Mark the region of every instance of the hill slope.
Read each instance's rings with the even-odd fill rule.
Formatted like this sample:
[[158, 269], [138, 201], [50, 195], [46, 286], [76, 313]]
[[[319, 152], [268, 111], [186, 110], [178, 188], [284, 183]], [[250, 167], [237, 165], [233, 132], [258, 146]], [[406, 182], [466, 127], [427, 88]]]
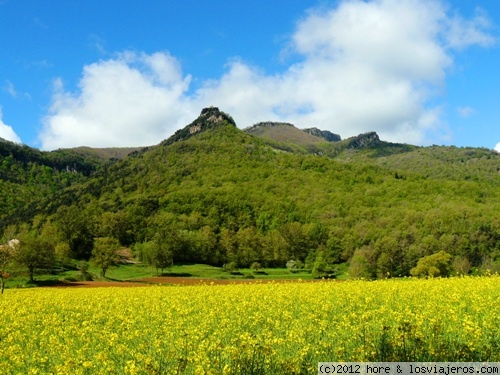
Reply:
[[80, 155], [86, 159], [95, 159], [103, 161], [106, 161], [114, 159], [122, 159], [134, 152], [140, 151], [143, 148], [132, 147], [128, 147], [102, 148], [80, 147], [75, 148], [57, 150], [61, 151], [65, 150]]
[[0, 229], [9, 223], [16, 223], [20, 221], [32, 219], [35, 214], [44, 211], [46, 203], [50, 201], [57, 193], [68, 187], [85, 180], [101, 166], [103, 162], [99, 157], [89, 157], [71, 149], [48, 152], [43, 152], [30, 147], [2, 140], [0, 144], [0, 198]]
[[243, 130], [247, 133], [262, 138], [268, 139], [276, 142], [293, 144], [301, 147], [305, 147], [323, 142], [325, 142], [325, 139], [319, 136], [311, 134], [295, 127], [295, 126], [289, 123], [271, 122], [261, 122]]
[[[201, 262], [219, 265], [229, 262], [245, 267], [256, 261], [269, 266], [282, 266], [292, 259], [312, 267], [349, 261], [354, 274], [367, 277], [408, 275], [419, 259], [442, 250], [449, 252], [458, 263], [482, 268], [500, 263], [500, 175], [495, 168], [500, 167], [500, 155], [482, 150], [432, 148], [387, 144], [372, 134], [329, 144], [337, 147], [335, 158], [302, 152], [283, 152], [277, 145], [239, 130], [229, 116], [213, 108], [203, 111], [199, 118], [164, 142], [100, 167], [89, 176], [58, 192], [44, 208], [45, 218], [63, 228], [68, 218], [79, 218], [84, 238], [69, 243], [73, 253], [83, 257], [89, 256], [93, 237], [114, 236], [125, 245], [133, 245], [140, 252], [149, 243], [160, 243], [170, 251], [175, 262]], [[465, 158], [462, 164], [456, 164], [456, 158]]]

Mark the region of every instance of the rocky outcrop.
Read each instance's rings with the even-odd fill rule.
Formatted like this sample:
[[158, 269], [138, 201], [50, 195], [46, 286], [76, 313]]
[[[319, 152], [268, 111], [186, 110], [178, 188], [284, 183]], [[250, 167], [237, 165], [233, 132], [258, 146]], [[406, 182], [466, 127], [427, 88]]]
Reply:
[[324, 139], [329, 142], [336, 142], [341, 141], [341, 136], [339, 135], [326, 130], [321, 130], [317, 128], [313, 127], [314, 128], [303, 129], [303, 131], [307, 133]]
[[176, 131], [174, 135], [162, 142], [162, 145], [168, 145], [178, 141], [186, 139], [198, 133], [205, 131], [205, 130], [227, 125], [234, 126], [236, 127], [236, 123], [231, 116], [221, 111], [216, 107], [209, 107], [203, 109], [197, 119], [182, 129]]
[[377, 133], [375, 132], [367, 132], [354, 137], [349, 138], [346, 140], [348, 144], [347, 143], [347, 148], [356, 149], [358, 149], [376, 145], [381, 143], [380, 139]]
[[236, 125], [232, 117], [224, 112], [220, 111], [218, 107], [212, 107], [214, 106], [202, 109], [200, 116], [190, 125], [196, 124], [201, 125], [205, 123], [214, 124], [225, 122], [227, 122], [235, 126]]

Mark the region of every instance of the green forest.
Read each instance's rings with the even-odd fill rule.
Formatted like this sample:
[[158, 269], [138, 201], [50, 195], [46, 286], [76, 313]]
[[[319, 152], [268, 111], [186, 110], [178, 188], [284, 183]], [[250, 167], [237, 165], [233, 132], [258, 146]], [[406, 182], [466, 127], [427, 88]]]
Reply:
[[[130, 247], [139, 259], [159, 269], [175, 264], [198, 263], [230, 267], [294, 267], [309, 269], [315, 277], [334, 276], [340, 265], [347, 265], [349, 276], [356, 278], [380, 278], [410, 276], [439, 276], [500, 271], [500, 153], [486, 149], [437, 146], [422, 147], [381, 141], [374, 132], [347, 139], [331, 141], [306, 133], [288, 124], [286, 136], [270, 124], [262, 124], [273, 130], [241, 131], [229, 115], [211, 107], [204, 110], [194, 122], [156, 146], [112, 152], [88, 149], [71, 149], [46, 152], [0, 140], [0, 229], [4, 254], [9, 240], [20, 239], [15, 258], [31, 273], [38, 268], [62, 267], [69, 259], [92, 260], [99, 264], [112, 264], [114, 252], [120, 247]], [[5, 275], [10, 259], [6, 255], [0, 262]], [[23, 250], [28, 259], [22, 259]]]

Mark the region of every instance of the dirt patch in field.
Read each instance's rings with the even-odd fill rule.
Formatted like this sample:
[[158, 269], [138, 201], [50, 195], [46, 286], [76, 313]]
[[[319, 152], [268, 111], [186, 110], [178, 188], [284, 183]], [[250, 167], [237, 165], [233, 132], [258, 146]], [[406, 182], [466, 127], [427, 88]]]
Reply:
[[[276, 279], [272, 280], [268, 279], [216, 279], [204, 278], [182, 277], [149, 277], [133, 281], [88, 281], [70, 282], [66, 281], [52, 285], [47, 285], [42, 287], [48, 287], [65, 288], [69, 287], [82, 288], [109, 287], [141, 287], [155, 285], [183, 285], [187, 286], [200, 285], [223, 285], [234, 284], [277, 283], [315, 282], [321, 281], [323, 280], [304, 280], [300, 281], [296, 279]], [[333, 281], [340, 281], [338, 280], [330, 280]]]

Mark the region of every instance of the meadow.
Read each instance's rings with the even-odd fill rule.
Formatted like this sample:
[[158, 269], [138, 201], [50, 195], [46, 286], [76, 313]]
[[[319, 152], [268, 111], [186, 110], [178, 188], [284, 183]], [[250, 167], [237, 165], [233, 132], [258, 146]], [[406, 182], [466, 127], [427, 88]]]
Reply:
[[[92, 280], [100, 282], [140, 282], [149, 283], [146, 279], [162, 276], [185, 279], [191, 283], [201, 280], [211, 279], [216, 280], [263, 280], [309, 280], [313, 278], [310, 270], [302, 269], [291, 272], [286, 268], [263, 268], [258, 274], [249, 268], [241, 268], [233, 275], [222, 268], [204, 264], [192, 264], [174, 265], [166, 270], [160, 276], [155, 269], [142, 263], [128, 263], [110, 267], [104, 278], [99, 275], [101, 269], [93, 264], [89, 264], [88, 274]], [[27, 288], [41, 286], [53, 286], [71, 282], [78, 282], [83, 280], [79, 267], [78, 262], [74, 262], [61, 270], [41, 270], [35, 274], [36, 280], [32, 283], [23, 267], [11, 267], [12, 272], [5, 281], [7, 288]], [[340, 271], [337, 279], [348, 279], [346, 264], [338, 265]]]
[[316, 374], [318, 361], [500, 361], [500, 276], [440, 279], [409, 279], [370, 281], [339, 281], [259, 283], [249, 285], [155, 286], [135, 288], [110, 288], [88, 289], [54, 288], [8, 289], [0, 298], [0, 374]]

